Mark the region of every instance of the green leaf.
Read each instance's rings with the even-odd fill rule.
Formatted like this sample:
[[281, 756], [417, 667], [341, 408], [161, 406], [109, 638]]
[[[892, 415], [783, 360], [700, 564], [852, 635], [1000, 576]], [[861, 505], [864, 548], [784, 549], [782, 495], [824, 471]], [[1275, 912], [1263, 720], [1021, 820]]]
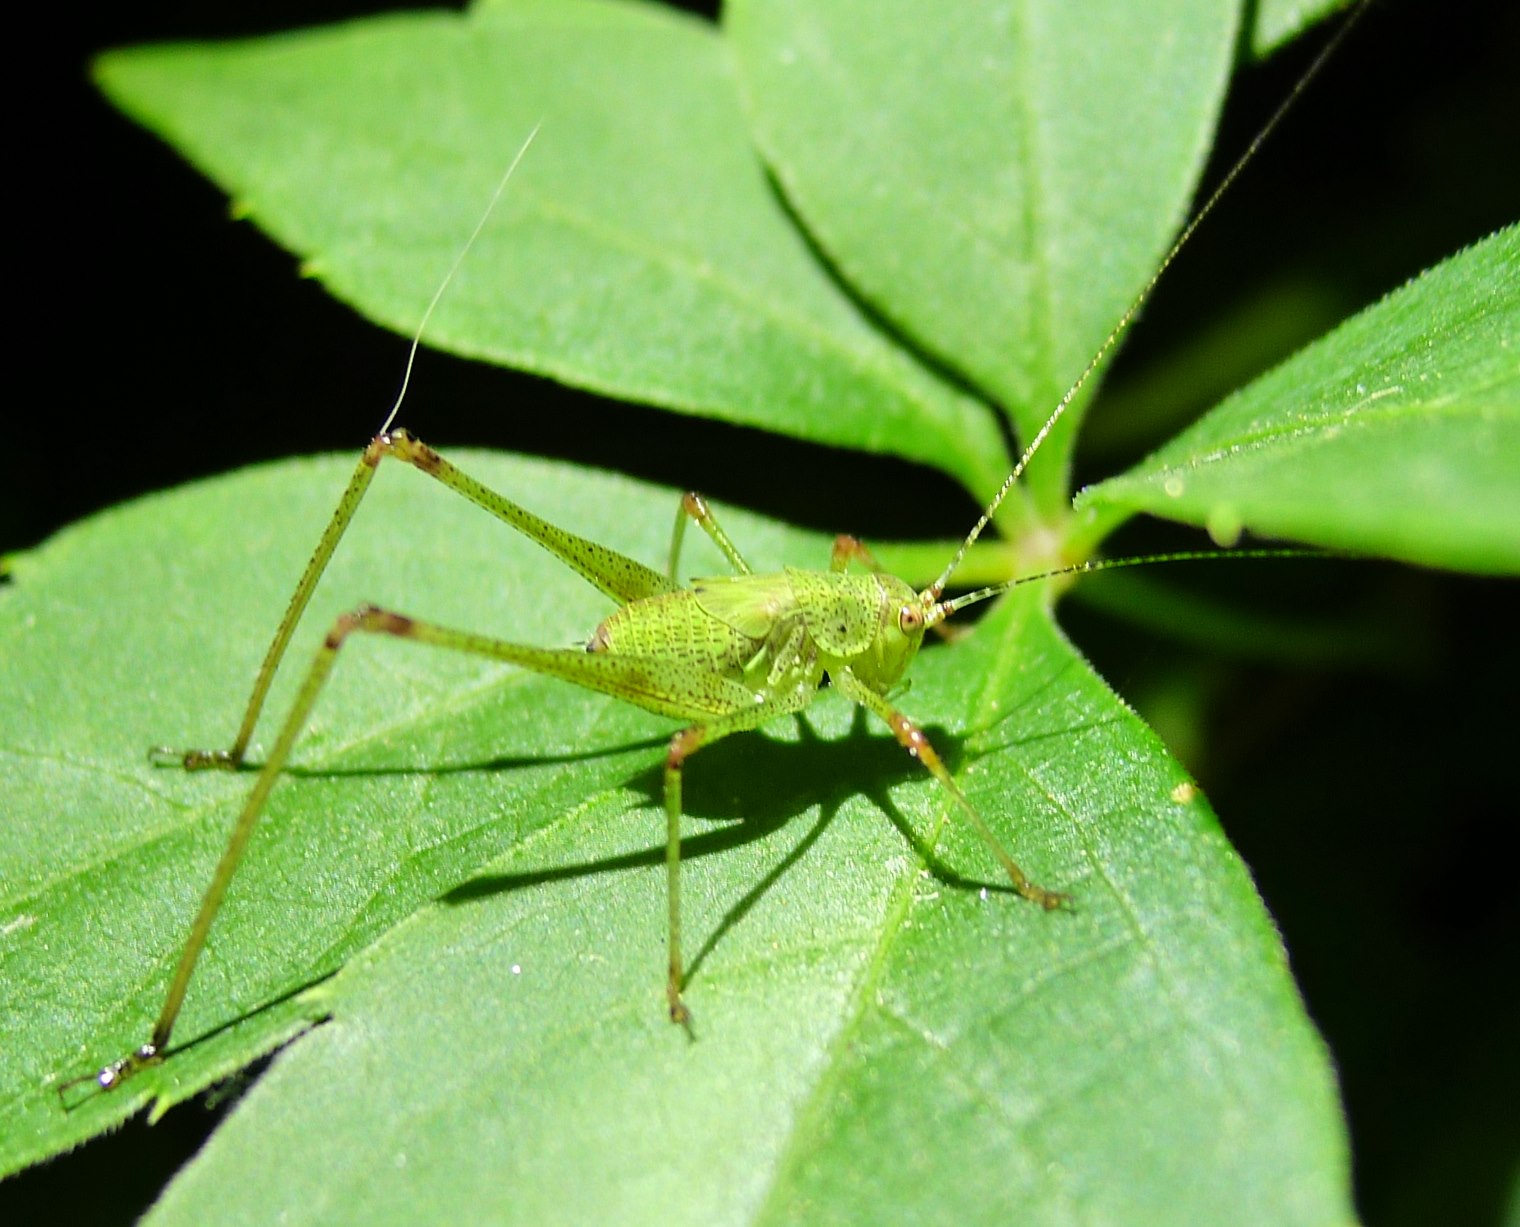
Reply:
[[1211, 528], [1222, 537], [1234, 537], [1240, 529], [1437, 566], [1500, 574], [1520, 574], [1520, 227], [1512, 226], [1446, 261], [1360, 314], [1228, 400], [1133, 470], [1081, 492], [1078, 507], [1143, 511]]
[[[16, 1001], [0, 1023], [0, 1167], [7, 1171], [118, 1122], [158, 1092], [175, 1100], [322, 1016], [329, 1019], [283, 1051], [157, 1208], [153, 1222], [652, 1221], [1227, 1221], [1242, 1205], [1278, 1224], [1350, 1221], [1344, 1132], [1327, 1057], [1301, 1007], [1272, 924], [1204, 802], [1147, 732], [1062, 640], [1032, 589], [1004, 602], [962, 643], [925, 650], [904, 704], [946, 752], [967, 792], [1037, 880], [1075, 895], [1074, 911], [1044, 914], [1007, 894], [987, 854], [894, 740], [824, 693], [802, 721], [731, 739], [694, 757], [688, 772], [684, 887], [695, 1042], [664, 1020], [661, 764], [668, 724], [596, 695], [487, 663], [364, 638], [347, 647], [219, 916], [167, 1065], [63, 1112], [52, 1085], [142, 1042], [186, 926], [250, 777], [151, 767], [145, 747], [224, 739], [291, 584], [352, 463], [343, 457], [253, 470], [116, 509], [21, 557], [0, 597], [0, 893], [0, 976]], [[531, 642], [564, 643], [587, 635], [606, 603], [538, 549], [411, 470], [385, 468], [320, 590], [269, 709], [277, 717], [329, 619], [359, 599]], [[542, 463], [471, 453], [464, 467], [554, 520], [647, 560], [661, 557], [675, 492]], [[728, 529], [759, 569], [825, 559], [827, 541], [726, 512]], [[690, 567], [718, 569], [704, 541]]]
[[[1095, 4], [945, 5], [930, 10], [909, 0], [814, 4], [803, 0], [743, 0], [725, 9], [759, 143], [790, 200], [843, 276], [878, 310], [928, 351], [1006, 409], [1024, 440], [1031, 438], [1151, 274], [1184, 217], [1207, 150], [1233, 59], [1238, 17], [1235, 6], [1204, 0]], [[1078, 417], [1072, 412], [1030, 476], [1046, 509], [1065, 503], [1065, 461]]]
[[992, 412], [931, 373], [881, 333], [822, 268], [775, 195], [752, 148], [724, 49], [713, 28], [654, 6], [581, 0], [492, 6], [475, 17], [418, 13], [227, 45], [184, 45], [119, 51], [97, 62], [96, 77], [113, 102], [170, 142], [233, 197], [236, 208], [297, 254], [335, 295], [376, 321], [409, 335], [523, 140], [541, 122], [539, 136], [429, 325], [428, 344], [544, 374], [598, 392], [832, 444], [903, 456], [945, 469], [976, 490], [994, 488], [1005, 461]]
[[1338, 11], [1349, 7], [1360, 0], [1260, 0], [1254, 7], [1254, 19], [1250, 34], [1250, 50], [1259, 58], [1266, 57], [1313, 26], [1331, 17]]

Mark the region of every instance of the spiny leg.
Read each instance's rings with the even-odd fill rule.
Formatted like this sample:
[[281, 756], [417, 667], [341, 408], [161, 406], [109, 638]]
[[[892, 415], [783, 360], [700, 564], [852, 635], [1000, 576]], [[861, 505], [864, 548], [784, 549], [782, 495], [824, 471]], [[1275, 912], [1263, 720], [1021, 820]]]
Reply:
[[839, 534], [835, 539], [831, 550], [830, 570], [836, 572], [846, 571], [849, 561], [857, 561], [872, 573], [881, 574], [884, 569], [864, 542], [850, 534]]
[[751, 574], [752, 570], [723, 529], [703, 496], [693, 491], [687, 491], [680, 500], [673, 529], [668, 564], [667, 578], [673, 583], [677, 582], [680, 555], [688, 521], [696, 521], [723, 553], [736, 573], [743, 575]]
[[530, 512], [458, 469], [433, 449], [402, 429], [373, 439], [368, 449], [403, 460], [523, 533], [559, 559], [619, 605], [669, 592], [678, 587], [654, 570], [610, 548], [559, 527]]
[[682, 811], [682, 776], [685, 760], [709, 739], [703, 726], [697, 725], [682, 730], [673, 736], [667, 752], [664, 775], [664, 795], [667, 817], [667, 850], [668, 948], [667, 1002], [671, 1021], [683, 1027], [690, 1027], [691, 1015], [681, 996], [684, 980], [684, 966], [681, 945], [680, 864], [680, 819]]
[[[98, 1080], [105, 1090], [143, 1066], [161, 1060], [170, 1038], [195, 967], [255, 825], [347, 637], [356, 629], [411, 637], [418, 624], [402, 616], [366, 606], [341, 616], [334, 624], [312, 662], [273, 749], [258, 774], [211, 879], [182, 951], [149, 1042], [131, 1056], [125, 1069], [120, 1062], [103, 1070]], [[107, 1081], [107, 1072], [113, 1070], [120, 1077]]]
[[366, 493], [378, 463], [374, 440], [365, 450], [293, 593], [261, 664], [238, 731], [230, 749], [176, 751], [166, 747], [156, 747], [152, 753], [155, 758], [179, 761], [188, 771], [209, 767], [236, 768], [242, 764], [271, 685], [294, 632], [323, 573]]
[[830, 675], [831, 682], [853, 701], [871, 710], [887, 724], [900, 744], [921, 762], [954, 799], [973, 827], [1002, 865], [1017, 894], [1049, 910], [1069, 901], [1069, 895], [1048, 890], [1033, 883], [1012, 858], [964, 794], [920, 727], [845, 669]]
[[179, 752], [163, 748], [154, 749], [154, 757], [182, 763], [189, 770], [210, 767], [236, 768], [242, 764], [271, 685], [294, 632], [321, 577], [361, 503], [381, 460], [390, 455], [406, 462], [530, 537], [620, 604], [670, 591], [674, 586], [655, 571], [619, 553], [548, 523], [459, 470], [433, 449], [403, 430], [375, 436], [365, 448], [335, 511], [306, 566], [262, 662], [234, 742], [229, 749]]
[[670, 1019], [679, 1025], [690, 1028], [691, 1014], [682, 997], [685, 973], [681, 942], [679, 869], [680, 865], [680, 820], [683, 810], [682, 783], [685, 761], [698, 750], [730, 734], [755, 728], [777, 716], [801, 711], [813, 696], [813, 686], [798, 686], [750, 709], [682, 729], [672, 737], [667, 752], [664, 774], [664, 789], [667, 820], [667, 882], [669, 917], [669, 933], [667, 995]]

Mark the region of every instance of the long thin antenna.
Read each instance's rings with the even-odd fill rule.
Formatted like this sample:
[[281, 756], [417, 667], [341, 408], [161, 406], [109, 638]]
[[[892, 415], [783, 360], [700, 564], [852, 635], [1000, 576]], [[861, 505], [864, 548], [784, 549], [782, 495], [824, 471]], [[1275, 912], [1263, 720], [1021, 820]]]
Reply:
[[429, 303], [413, 337], [406, 362], [399, 392], [378, 433], [385, 434], [393, 424], [406, 397], [415, 361], [425, 329], [450, 284], [490, 219], [510, 180], [538, 134], [543, 122], [541, 118], [529, 133], [501, 177], [486, 207], [469, 237], [460, 249]]
[[1289, 547], [1253, 547], [1222, 552], [1204, 551], [1178, 551], [1129, 556], [1111, 559], [1093, 559], [1037, 573], [1020, 576], [961, 595], [951, 600], [938, 602], [926, 618], [927, 624], [932, 626], [964, 608], [992, 598], [1017, 586], [1067, 576], [1139, 566], [1202, 560], [1233, 559], [1314, 559], [1341, 558], [1347, 555], [1321, 549]]
[[1356, 8], [1349, 14], [1201, 206], [1184, 227], [1149, 280], [1126, 309], [1088, 363], [1025, 448], [1015, 466], [941, 574], [925, 592], [926, 598], [937, 601], [954, 573], [1059, 420], [1131, 324], [1173, 262], [1195, 233], [1354, 27], [1372, 0], [1360, 0]]

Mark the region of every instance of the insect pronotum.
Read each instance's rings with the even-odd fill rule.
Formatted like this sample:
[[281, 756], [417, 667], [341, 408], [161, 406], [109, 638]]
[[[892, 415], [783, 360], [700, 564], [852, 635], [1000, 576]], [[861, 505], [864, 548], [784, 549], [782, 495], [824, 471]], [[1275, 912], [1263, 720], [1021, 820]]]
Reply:
[[[883, 571], [864, 544], [849, 535], [836, 538], [827, 570], [755, 574], [702, 497], [689, 492], [680, 500], [666, 570], [659, 571], [549, 523], [481, 484], [404, 429], [393, 429], [427, 321], [533, 140], [531, 133], [506, 171], [479, 222], [432, 298], [412, 343], [400, 394], [380, 430], [369, 442], [297, 586], [264, 658], [235, 738], [228, 749], [164, 752], [188, 769], [241, 767], [270, 688], [297, 623], [382, 461], [391, 458], [412, 466], [531, 538], [616, 602], [619, 607], [595, 628], [582, 648], [550, 649], [512, 643], [369, 605], [356, 607], [333, 622], [257, 775], [202, 900], [148, 1039], [133, 1051], [59, 1087], [59, 1093], [88, 1080], [107, 1091], [164, 1059], [201, 952], [254, 828], [346, 642], [355, 634], [382, 635], [498, 660], [605, 693], [680, 723], [667, 746], [664, 767], [668, 917], [667, 1009], [672, 1022], [690, 1024], [681, 938], [680, 835], [683, 778], [687, 762], [700, 748], [808, 706], [825, 680], [888, 727], [905, 750], [923, 764], [1002, 866], [1015, 892], [1046, 910], [1060, 908], [1068, 896], [1032, 881], [970, 803], [921, 728], [888, 697], [905, 675], [925, 635], [957, 612], [1034, 579], [1200, 555], [1192, 553], [1085, 562], [1036, 576], [1021, 576], [945, 600], [951, 579], [1063, 414], [1114, 348], [1175, 258], [1349, 31], [1363, 3], [1340, 27], [1181, 232], [1157, 268], [1050, 413], [965, 538], [933, 582], [921, 590]], [[682, 587], [675, 579], [687, 521], [695, 521], [728, 560], [734, 574]], [[1281, 556], [1301, 550], [1238, 550], [1234, 556]]]

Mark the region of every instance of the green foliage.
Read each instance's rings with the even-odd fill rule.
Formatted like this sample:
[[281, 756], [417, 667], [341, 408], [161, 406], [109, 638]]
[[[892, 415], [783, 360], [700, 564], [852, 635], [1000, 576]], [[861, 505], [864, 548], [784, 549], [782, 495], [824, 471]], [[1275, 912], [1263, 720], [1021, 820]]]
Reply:
[[1250, 46], [1253, 53], [1264, 56], [1337, 11], [1348, 7], [1350, 0], [1260, 0], [1254, 7], [1254, 22], [1250, 30]]
[[1132, 470], [1082, 492], [1077, 506], [1143, 511], [1209, 527], [1232, 540], [1242, 529], [1479, 573], [1520, 574], [1520, 355], [1520, 227], [1513, 226], [1460, 254], [1347, 323], [1226, 402]]
[[[65, 1113], [50, 1087], [140, 1043], [247, 778], [153, 769], [143, 749], [222, 737], [351, 459], [283, 464], [155, 497], [98, 518], [19, 558], [0, 600], [0, 760], [10, 819], [0, 830], [0, 976], [14, 1001], [0, 1046], [0, 1170], [59, 1151], [157, 1102], [182, 1100], [299, 1033], [158, 1207], [157, 1220], [594, 1221], [1228, 1221], [1246, 1204], [1265, 1222], [1349, 1220], [1346, 1143], [1331, 1071], [1251, 880], [1183, 771], [1059, 634], [1038, 592], [1023, 588], [955, 646], [924, 653], [904, 704], [945, 750], [967, 792], [1036, 880], [1076, 895], [1076, 912], [1046, 916], [1006, 895], [983, 851], [893, 742], [826, 697], [802, 719], [704, 751], [688, 770], [687, 910], [697, 1042], [663, 1020], [660, 762], [669, 724], [547, 680], [386, 643], [349, 648], [238, 875], [191, 992], [172, 1061]], [[580, 1], [481, 5], [470, 18], [399, 17], [234, 46], [147, 49], [106, 58], [98, 77], [117, 103], [170, 140], [341, 297], [375, 319], [409, 331], [511, 154], [538, 118], [544, 130], [430, 329], [429, 342], [666, 408], [932, 464], [984, 497], [1008, 468], [997, 411], [1028, 434], [1150, 272], [1192, 196], [1238, 31], [1220, 4], [1116, 5], [1073, 28], [1068, 3], [1027, 4], [1028, 29], [1000, 30], [982, 5], [945, 6], [932, 29], [909, 5], [734, 4], [723, 34], [648, 6]], [[1519, 570], [1515, 230], [1453, 260], [1241, 394], [1150, 462], [1087, 493], [1084, 514], [1060, 520], [1071, 432], [1053, 437], [1031, 507], [1075, 544], [1089, 544], [1134, 509], [1488, 572]], [[294, 647], [294, 674], [334, 615], [361, 598], [528, 642], [561, 644], [590, 630], [606, 605], [533, 547], [413, 474], [384, 473]], [[464, 467], [551, 520], [657, 565], [676, 496], [602, 473], [468, 454]], [[725, 509], [725, 524], [758, 566], [821, 565], [827, 540]]]
[[[7, 660], [6, 693], [48, 697], [24, 711], [7, 786], [39, 843], [7, 862], [8, 914], [31, 917], [11, 938], [2, 971], [40, 1007], [19, 1017], [5, 1047], [7, 1165], [25, 1143], [56, 1146], [120, 1119], [157, 1092], [178, 1099], [290, 1034], [293, 1018], [332, 1018], [282, 1056], [161, 1209], [168, 1219], [230, 1213], [226, 1189], [247, 1187], [255, 1216], [277, 1195], [253, 1169], [280, 1172], [278, 1200], [315, 1218], [436, 1215], [592, 1220], [618, 1206], [626, 1222], [679, 1214], [700, 1222], [830, 1204], [841, 1215], [915, 1204], [931, 1218], [949, 1201], [991, 1213], [1039, 1203], [1058, 1219], [1070, 1195], [1039, 1156], [1125, 1176], [1082, 1195], [1088, 1208], [1163, 1218], [1183, 1185], [1210, 1216], [1246, 1187], [1293, 1217], [1320, 1218], [1344, 1196], [1343, 1142], [1324, 1055], [1297, 1002], [1269, 921], [1202, 799], [1173, 793], [1186, 777], [1054, 632], [1033, 593], [1003, 606], [970, 641], [920, 660], [911, 705], [956, 761], [965, 786], [1037, 874], [1078, 894], [1077, 912], [1049, 917], [1009, 896], [985, 853], [896, 746], [833, 700], [815, 705], [798, 733], [784, 726], [700, 754], [688, 774], [687, 927], [700, 951], [688, 995], [698, 1020], [695, 1044], [663, 1018], [662, 721], [544, 679], [368, 641], [352, 647], [240, 874], [186, 1008], [185, 1038], [211, 1036], [121, 1089], [61, 1113], [48, 1081], [138, 1041], [247, 778], [156, 770], [143, 761], [144, 738], [194, 739], [252, 669], [311, 533], [345, 476], [346, 459], [266, 468], [148, 500], [59, 538], [44, 556], [23, 559], [8, 603]], [[354, 592], [543, 643], [596, 620], [600, 599], [537, 550], [412, 473], [377, 487], [294, 654], [299, 662]], [[671, 518], [672, 492], [540, 464], [470, 454], [468, 467], [571, 527], [654, 557]], [[735, 515], [731, 527], [762, 566], [825, 557], [827, 543]], [[100, 601], [119, 610], [98, 667], [49, 694], [56, 661], [90, 651]], [[535, 601], [483, 613], [471, 575], [523, 576]], [[256, 540], [232, 553], [221, 525], [255, 525]], [[396, 523], [431, 545], [397, 559]], [[166, 592], [187, 612], [169, 625], [155, 615]], [[1112, 765], [1095, 788], [1091, 763]]]

